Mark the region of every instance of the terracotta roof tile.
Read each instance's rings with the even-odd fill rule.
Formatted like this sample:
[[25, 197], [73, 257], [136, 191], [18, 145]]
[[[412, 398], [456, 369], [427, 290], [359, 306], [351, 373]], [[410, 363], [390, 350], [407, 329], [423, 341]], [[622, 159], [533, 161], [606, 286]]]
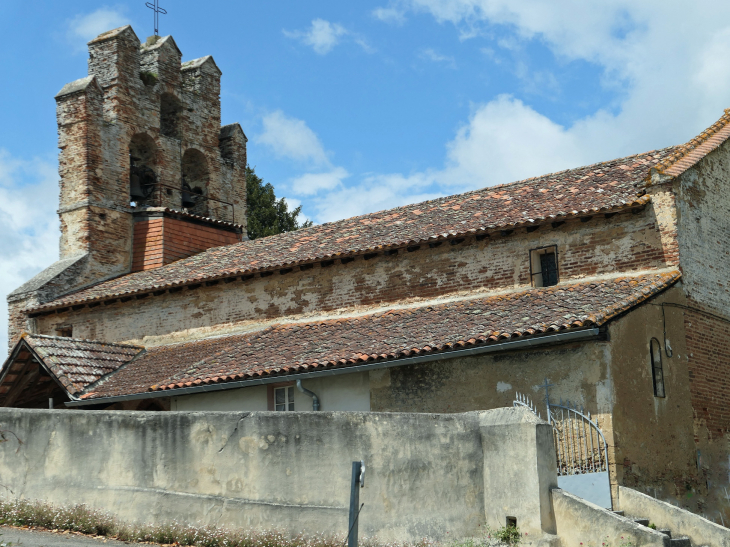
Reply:
[[675, 150], [655, 166], [652, 171], [668, 176], [675, 177], [680, 175], [709, 153], [718, 147], [730, 137], [730, 109], [726, 109], [722, 117], [699, 135], [683, 145], [675, 147]]
[[23, 339], [38, 357], [66, 388], [73, 395], [81, 391], [90, 384], [98, 380], [104, 375], [114, 371], [145, 349], [139, 346], [103, 343], [95, 341], [84, 340], [25, 333]]
[[650, 168], [677, 151], [675, 147], [668, 148], [499, 186], [492, 187], [320, 225], [297, 231], [215, 248], [159, 268], [126, 275], [65, 296], [37, 308], [48, 309], [214, 279], [372, 251], [389, 247], [410, 245], [422, 241], [532, 224], [564, 217], [646, 204], [649, 196], [638, 197]]
[[113, 375], [90, 387], [84, 398], [108, 397], [270, 376], [283, 376], [292, 373], [392, 359], [492, 343], [505, 339], [600, 325], [635, 306], [674, 283], [680, 276], [679, 271], [672, 271], [527, 290], [501, 295], [405, 309], [395, 309], [366, 316], [273, 326], [256, 332], [151, 348]]

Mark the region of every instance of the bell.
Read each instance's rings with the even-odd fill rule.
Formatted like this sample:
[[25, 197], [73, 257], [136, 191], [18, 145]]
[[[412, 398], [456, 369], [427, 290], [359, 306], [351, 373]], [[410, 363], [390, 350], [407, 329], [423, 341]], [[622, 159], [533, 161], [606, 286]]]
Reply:
[[145, 199], [146, 196], [144, 190], [140, 181], [140, 177], [134, 172], [130, 176], [130, 194], [131, 198], [135, 201]]
[[182, 192], [182, 206], [185, 208], [189, 208], [194, 207], [196, 203], [194, 199], [190, 188], [187, 183], [183, 183]]

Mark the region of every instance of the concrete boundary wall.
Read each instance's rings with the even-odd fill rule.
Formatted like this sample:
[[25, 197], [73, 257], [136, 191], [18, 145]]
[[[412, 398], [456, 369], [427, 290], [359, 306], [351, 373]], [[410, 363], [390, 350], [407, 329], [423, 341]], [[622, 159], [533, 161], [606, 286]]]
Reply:
[[687, 510], [675, 506], [629, 488], [619, 486], [619, 507], [628, 516], [647, 518], [660, 529], [670, 529], [675, 536], [688, 536], [694, 546], [705, 545], [710, 545], [714, 547], [730, 547], [730, 529], [723, 527]]
[[45, 500], [58, 504], [81, 503], [111, 511], [123, 520], [142, 522], [178, 521], [257, 529], [276, 529], [291, 533], [324, 531], [345, 534], [347, 526], [351, 461], [365, 460], [367, 482], [359, 497], [365, 504], [360, 517], [360, 534], [388, 541], [413, 541], [427, 536], [439, 540], [478, 534], [485, 522], [495, 527], [504, 525], [507, 516], [516, 517], [520, 528], [535, 539], [556, 531], [548, 493], [557, 483], [550, 426], [525, 409], [508, 408], [460, 414], [426, 414], [341, 412], [148, 412], [0, 409], [0, 427], [19, 436], [0, 445], [0, 475], [11, 496]]
[[616, 514], [609, 510], [600, 507], [560, 489], [555, 489], [551, 491], [558, 535], [564, 547], [583, 545], [587, 547], [593, 547], [602, 545], [609, 546], [632, 545], [636, 547], [669, 547], [669, 538], [663, 534], [647, 527], [642, 526], [625, 517]]

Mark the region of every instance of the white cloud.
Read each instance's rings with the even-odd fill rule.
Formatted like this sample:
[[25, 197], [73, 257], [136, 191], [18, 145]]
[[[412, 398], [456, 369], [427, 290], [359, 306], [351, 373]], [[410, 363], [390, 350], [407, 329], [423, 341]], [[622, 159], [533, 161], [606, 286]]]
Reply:
[[286, 158], [301, 162], [305, 162], [320, 165], [329, 165], [328, 157], [317, 135], [307, 125], [304, 121], [287, 116], [280, 110], [266, 114], [263, 118], [263, 132], [255, 138], [256, 142], [270, 147], [277, 156]]
[[380, 7], [372, 11], [372, 15], [376, 18], [386, 23], [401, 24], [405, 21], [405, 16], [403, 11], [398, 9], [394, 7]]
[[291, 187], [295, 195], [306, 196], [313, 195], [324, 190], [332, 190], [341, 185], [343, 179], [351, 176], [343, 167], [336, 167], [327, 172], [315, 173], [308, 173], [296, 178], [291, 181]]
[[[451, 23], [462, 37], [481, 35], [492, 40], [491, 47], [482, 49], [493, 55], [493, 47], [514, 52], [532, 40], [548, 47], [561, 62], [579, 61], [588, 62], [602, 69], [602, 85], [615, 93], [616, 102], [565, 127], [556, 124], [520, 101], [503, 97], [476, 106], [469, 124], [449, 146], [449, 165], [444, 174], [464, 173], [473, 178], [477, 169], [485, 169], [482, 179], [504, 183], [509, 173], [523, 172], [527, 175], [538, 175], [559, 166], [566, 167], [611, 158], [686, 141], [718, 118], [730, 103], [730, 66], [726, 61], [730, 52], [730, 4], [707, 0], [697, 0], [691, 11], [657, 0], [638, 2], [631, 0], [575, 2], [571, 0], [396, 0], [382, 9], [428, 13], [441, 23]], [[526, 92], [558, 92], [561, 83], [549, 72], [534, 71], [527, 67], [515, 67], [515, 73], [523, 82]], [[504, 154], [500, 158], [479, 145], [496, 126], [516, 141], [514, 145], [498, 144]], [[555, 135], [555, 140], [536, 139], [530, 123], [537, 123], [537, 134], [547, 131]], [[521, 162], [533, 170], [512, 167]], [[505, 141], [501, 136], [486, 140]]]
[[58, 240], [59, 236], [58, 221], [55, 211], [58, 199], [57, 170], [54, 162], [41, 159], [21, 161], [0, 148], [0, 233], [4, 234], [0, 241], [0, 292], [2, 296], [0, 307], [0, 347], [7, 347], [7, 308], [6, 295], [21, 285], [58, 258]]
[[588, 159], [574, 133], [559, 125], [508, 95], [502, 95], [489, 103], [476, 108], [467, 124], [459, 129], [454, 139], [447, 144], [447, 166], [435, 175], [436, 181], [445, 186], [456, 186], [463, 189], [491, 186], [584, 164]]
[[323, 55], [328, 53], [339, 43], [341, 38], [349, 33], [342, 25], [317, 18], [313, 20], [309, 29], [305, 31], [290, 31], [284, 30], [283, 32], [287, 37], [299, 40], [306, 45], [311, 46], [316, 53]]
[[87, 42], [104, 32], [130, 23], [130, 19], [125, 15], [123, 7], [102, 7], [89, 14], [78, 14], [72, 19], [68, 21], [67, 32], [67, 36], [76, 49], [83, 50]]
[[456, 61], [454, 57], [444, 55], [437, 52], [432, 48], [425, 48], [420, 52], [419, 57], [423, 59], [431, 61], [437, 63], [442, 63], [451, 68], [456, 69]]

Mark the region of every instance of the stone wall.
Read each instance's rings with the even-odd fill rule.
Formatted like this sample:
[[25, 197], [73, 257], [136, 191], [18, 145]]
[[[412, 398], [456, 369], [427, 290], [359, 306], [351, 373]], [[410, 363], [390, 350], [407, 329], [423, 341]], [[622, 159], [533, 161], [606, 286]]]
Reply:
[[730, 304], [730, 253], [727, 249], [730, 230], [730, 142], [726, 142], [676, 180], [677, 205], [680, 259], [685, 290], [691, 300], [727, 318]]
[[556, 483], [551, 428], [526, 410], [512, 408], [462, 414], [414, 414], [270, 412], [251, 413], [177, 412], [92, 412], [1, 409], [0, 427], [16, 434], [24, 443], [12, 439], [0, 445], [0, 474], [11, 495], [63, 504], [80, 503], [114, 512], [121, 519], [152, 522], [177, 521], [298, 533], [328, 532], [346, 534], [352, 461], [364, 460], [366, 466], [365, 485], [359, 496], [364, 505], [359, 522], [360, 534], [386, 541], [419, 540], [427, 536], [441, 541], [479, 533], [480, 525], [503, 526], [507, 516], [516, 517], [519, 528], [536, 540], [556, 530], [548, 492]]
[[411, 299], [436, 297], [460, 291], [524, 287], [530, 287], [529, 249], [552, 244], [558, 245], [560, 280], [613, 273], [617, 270], [636, 271], [669, 266], [653, 209], [647, 208], [643, 212], [619, 214], [608, 219], [598, 216], [587, 222], [571, 221], [553, 228], [549, 224], [529, 233], [524, 229], [508, 235], [494, 234], [482, 241], [470, 236], [454, 246], [446, 242], [433, 249], [425, 244], [410, 252], [404, 248], [395, 256], [378, 255], [366, 261], [362, 255], [347, 263], [337, 260], [334, 264], [318, 263], [307, 269], [297, 268], [221, 282], [149, 297], [38, 317], [40, 333], [54, 332], [56, 324], [72, 324], [79, 337], [114, 342], [145, 339], [145, 345], [153, 337], [193, 329], [219, 325], [393, 302], [407, 303]]

